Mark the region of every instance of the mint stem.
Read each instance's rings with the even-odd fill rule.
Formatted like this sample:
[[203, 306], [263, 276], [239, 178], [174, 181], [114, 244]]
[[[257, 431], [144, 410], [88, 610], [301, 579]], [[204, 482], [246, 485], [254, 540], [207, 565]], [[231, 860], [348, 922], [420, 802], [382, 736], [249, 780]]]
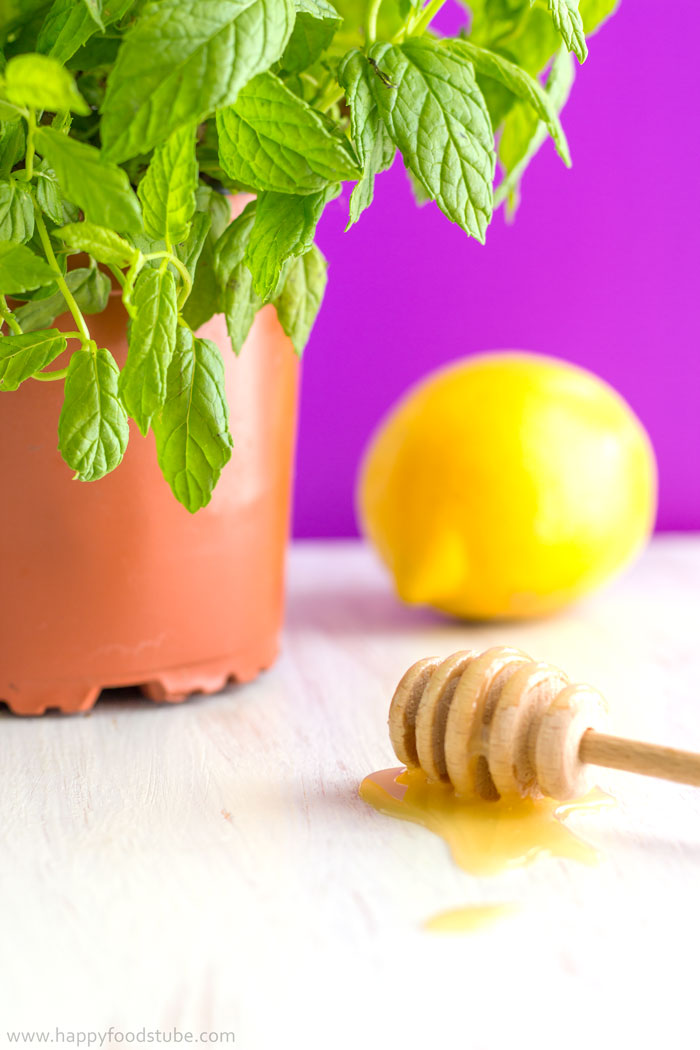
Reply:
[[34, 135], [36, 128], [36, 117], [35, 110], [31, 108], [27, 116], [27, 137], [26, 148], [25, 171], [25, 177], [28, 182], [33, 178], [33, 165], [35, 152], [34, 139]]
[[13, 333], [18, 335], [22, 334], [22, 330], [13, 313], [8, 306], [4, 295], [0, 295], [0, 317], [7, 322], [8, 326]]
[[375, 42], [377, 33], [377, 21], [379, 10], [381, 6], [382, 0], [370, 0], [367, 13], [366, 24], [366, 37], [368, 45]]
[[67, 367], [62, 369], [46, 372], [39, 372], [30, 377], [40, 381], [56, 381], [64, 379], [67, 375], [68, 369]]
[[38, 205], [34, 200], [35, 223], [49, 266], [55, 271], [57, 284], [75, 321], [84, 349], [91, 342], [89, 331], [82, 313], [71, 292], [65, 280], [53, 250], [48, 232]]
[[410, 36], [421, 36], [428, 27], [433, 19], [444, 5], [445, 0], [430, 0], [430, 2], [425, 6], [415, 22], [411, 26], [410, 21], [406, 33]]
[[179, 291], [178, 296], [178, 306], [181, 308], [187, 300], [192, 289], [192, 282], [189, 273], [187, 269], [178, 257], [171, 252], [160, 252], [150, 253], [143, 257], [145, 261], [149, 261], [161, 258], [172, 264], [178, 272], [182, 281], [182, 286]]

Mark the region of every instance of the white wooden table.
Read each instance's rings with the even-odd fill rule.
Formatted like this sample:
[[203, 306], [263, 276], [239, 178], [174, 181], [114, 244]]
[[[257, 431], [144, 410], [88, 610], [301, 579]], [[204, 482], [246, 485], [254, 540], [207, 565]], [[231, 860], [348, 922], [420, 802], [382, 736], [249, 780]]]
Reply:
[[[400, 673], [417, 657], [509, 641], [601, 687], [613, 704], [617, 730], [700, 750], [700, 539], [665, 538], [618, 584], [555, 620], [520, 626], [464, 626], [398, 605], [371, 554], [355, 543], [298, 545], [291, 554], [288, 626], [280, 663], [256, 683], [171, 708], [127, 697], [102, 701], [89, 717], [0, 718], [0, 1046], [18, 1029], [49, 1032], [51, 1046], [77, 1045], [77, 1032], [117, 1030], [102, 1046], [127, 1046], [127, 1034], [177, 1029], [202, 1043], [202, 1033], [233, 1032], [241, 1050], [356, 1047], [485, 1048], [576, 1045], [700, 1047], [698, 967], [700, 936], [700, 792], [614, 773], [601, 782], [620, 799], [617, 809], [576, 819], [574, 825], [605, 857], [597, 869], [548, 859], [492, 879], [477, 880], [454, 867], [442, 842], [423, 829], [381, 816], [357, 799], [357, 785], [366, 773], [394, 764], [386, 731], [387, 704]], [[519, 901], [517, 913], [478, 933], [447, 937], [422, 930], [422, 921], [441, 910], [477, 901]]]

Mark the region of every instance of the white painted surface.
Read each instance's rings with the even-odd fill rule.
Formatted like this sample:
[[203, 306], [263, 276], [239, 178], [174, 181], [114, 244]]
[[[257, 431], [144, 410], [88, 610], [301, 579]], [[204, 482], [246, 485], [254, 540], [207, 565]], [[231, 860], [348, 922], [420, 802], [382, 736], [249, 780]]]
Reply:
[[[353, 544], [299, 546], [292, 552], [288, 627], [280, 664], [252, 685], [171, 708], [133, 699], [101, 701], [91, 715], [23, 720], [0, 714], [0, 1047], [13, 1030], [118, 1030], [235, 1031], [235, 1046], [252, 1050], [298, 1047], [518, 1047], [680, 1045], [698, 1047], [698, 944], [700, 940], [700, 791], [609, 773], [601, 782], [619, 798], [617, 810], [578, 819], [575, 827], [605, 855], [598, 869], [550, 859], [490, 880], [477, 880], [454, 868], [441, 841], [419, 828], [380, 816], [357, 799], [357, 783], [370, 771], [393, 764], [385, 723], [389, 699], [399, 676], [417, 657], [510, 642], [602, 688], [611, 702], [618, 731], [700, 751], [700, 539], [658, 540], [634, 570], [607, 591], [555, 620], [520, 626], [464, 627], [397, 604], [382, 572], [367, 551]], [[422, 932], [421, 922], [443, 908], [501, 899], [519, 901], [519, 913], [476, 935], [444, 936]]]

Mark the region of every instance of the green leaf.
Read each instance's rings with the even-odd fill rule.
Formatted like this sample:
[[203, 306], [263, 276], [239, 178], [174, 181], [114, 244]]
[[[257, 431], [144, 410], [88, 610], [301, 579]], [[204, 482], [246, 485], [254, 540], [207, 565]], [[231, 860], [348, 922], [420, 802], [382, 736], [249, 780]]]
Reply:
[[579, 5], [579, 11], [583, 23], [584, 31], [587, 36], [593, 34], [618, 8], [620, 0], [580, 0]]
[[144, 226], [146, 233], [156, 239], [162, 239], [171, 244], [177, 244], [188, 237], [190, 221], [195, 210], [195, 192], [197, 188], [198, 171], [195, 153], [195, 125], [186, 125], [175, 130], [161, 147], [157, 148], [146, 173], [138, 188], [138, 195], [143, 207]]
[[55, 236], [60, 237], [69, 248], [91, 254], [97, 261], [120, 268], [124, 268], [134, 262], [136, 255], [135, 249], [124, 239], [109, 229], [90, 222], [81, 222], [67, 225], [55, 231]]
[[[1, 0], [0, 5], [0, 30], [14, 29], [32, 20], [44, 4], [46, 0]], [[7, 35], [3, 31], [3, 36]]]
[[212, 240], [216, 241], [221, 235], [229, 223], [231, 216], [231, 210], [230, 197], [205, 184], [201, 184], [197, 187], [196, 196], [196, 206], [197, 210], [211, 215], [211, 226]]
[[255, 316], [263, 303], [253, 287], [252, 274], [243, 261], [251, 232], [255, 223], [257, 202], [252, 200], [236, 219], [230, 224], [216, 243], [214, 254], [214, 269], [218, 283], [222, 290], [223, 306], [229, 335], [234, 353], [239, 353], [247, 336]]
[[60, 189], [55, 173], [48, 166], [45, 161], [41, 161], [36, 168], [37, 183], [36, 188], [37, 201], [42, 211], [57, 225], [61, 225], [64, 221], [64, 212]]
[[227, 329], [233, 351], [237, 356], [240, 352], [258, 311], [264, 303], [255, 291], [250, 270], [242, 263], [238, 263], [231, 272], [223, 292], [223, 303]]
[[[37, 51], [47, 54], [64, 63], [68, 61], [98, 30], [98, 25], [85, 3], [74, 0], [55, 0], [42, 25], [37, 41]], [[102, 9], [102, 19], [105, 27], [122, 18], [133, 4], [135, 0], [107, 0]]]
[[104, 30], [105, 26], [103, 20], [102, 13], [103, 5], [102, 0], [82, 0], [87, 11], [100, 30]]
[[90, 108], [80, 94], [71, 75], [53, 58], [40, 54], [21, 54], [10, 59], [5, 70], [3, 95], [16, 105], [54, 112], [66, 110], [85, 115], [90, 113]]
[[445, 47], [469, 59], [478, 71], [501, 82], [516, 96], [522, 99], [531, 106], [538, 119], [544, 122], [561, 158], [568, 167], [572, 164], [567, 142], [558, 114], [551, 98], [536, 79], [522, 69], [496, 53], [475, 46], [465, 40], [453, 40], [446, 43]]
[[[531, 7], [529, 0], [470, 0], [469, 5], [473, 15], [469, 36], [470, 43], [499, 53], [534, 76], [543, 70], [557, 51], [561, 43], [561, 39], [546, 6]], [[509, 107], [497, 106], [499, 122]], [[546, 0], [539, 0], [544, 5]]]
[[[548, 132], [545, 123], [538, 120], [530, 106], [519, 103], [506, 118], [499, 144], [499, 159], [506, 173], [495, 194], [495, 206], [510, 199], [512, 213], [520, 180], [526, 168], [547, 137]], [[568, 98], [574, 77], [574, 65], [567, 51], [563, 46], [554, 61], [547, 82], [546, 91], [556, 112], [560, 113]]]
[[[111, 286], [109, 278], [96, 268], [79, 268], [68, 272], [65, 276], [65, 280], [83, 314], [101, 313], [107, 304]], [[47, 328], [59, 316], [67, 311], [66, 301], [58, 290], [48, 297], [28, 303], [14, 312], [24, 332]]]
[[406, 172], [415, 204], [419, 207], [423, 207], [427, 203], [431, 202], [431, 198], [427, 193], [424, 186], [414, 175], [410, 170], [406, 168]]
[[16, 391], [20, 384], [44, 368], [66, 349], [66, 339], [62, 333], [54, 329], [49, 330], [0, 338], [0, 391]]
[[347, 103], [350, 108], [352, 135], [363, 173], [350, 198], [348, 230], [356, 221], [373, 200], [375, 175], [389, 168], [395, 156], [395, 146], [379, 113], [372, 89], [372, 78], [376, 76], [365, 55], [356, 49], [346, 56], [339, 70], [339, 81], [345, 89]]
[[190, 231], [188, 238], [177, 250], [177, 254], [188, 270], [193, 279], [196, 275], [197, 265], [212, 224], [211, 215], [207, 212], [196, 212], [192, 219]]
[[280, 58], [292, 29], [295, 14], [291, 0], [161, 0], [146, 5], [137, 23], [125, 37], [107, 85], [102, 124], [102, 138], [106, 156], [118, 162], [155, 147], [183, 124], [199, 123], [219, 107], [231, 104], [247, 81]]
[[289, 259], [305, 254], [312, 246], [317, 224], [327, 202], [338, 196], [341, 187], [335, 183], [319, 193], [302, 196], [294, 196], [283, 194], [263, 193], [258, 198], [255, 220], [247, 245], [245, 261], [252, 274], [254, 289], [263, 301], [272, 298], [276, 292], [283, 267]]
[[[22, 117], [22, 110], [18, 107], [0, 98], [0, 120], [7, 121], [13, 121]], [[0, 76], [0, 86], [2, 83], [2, 79]]]
[[11, 241], [22, 243], [30, 239], [34, 230], [34, 209], [28, 185], [22, 181], [11, 180], [7, 182], [0, 183], [0, 240]]
[[219, 289], [213, 269], [213, 251], [210, 234], [206, 236], [198, 261], [192, 289], [181, 311], [183, 319], [195, 332], [212, 317], [222, 309]]
[[[214, 270], [214, 247], [230, 218], [230, 204], [227, 198], [210, 187], [202, 185], [198, 188], [196, 196], [198, 210], [193, 221], [193, 229], [199, 214], [209, 215], [210, 227], [205, 237], [200, 251], [192, 263], [188, 263], [188, 269], [194, 278], [192, 291], [186, 302], [182, 311], [183, 318], [192, 329], [196, 330], [217, 312], [221, 310], [219, 287]], [[182, 255], [189, 254], [184, 249]]]
[[146, 268], [139, 274], [132, 301], [135, 313], [129, 327], [129, 349], [126, 364], [120, 375], [119, 392], [124, 406], [144, 435], [148, 432], [153, 417], [165, 404], [168, 369], [175, 349], [177, 329], [177, 291], [175, 279], [167, 269], [163, 271]]
[[0, 243], [0, 294], [7, 295], [18, 294], [51, 284], [55, 278], [55, 274], [44, 260], [32, 252], [27, 246], [2, 239]]
[[476, 82], [472, 63], [447, 51], [434, 41], [415, 38], [400, 46], [380, 42], [372, 47], [369, 58], [376, 66], [372, 89], [381, 115], [406, 164], [447, 217], [483, 243], [492, 212], [492, 185], [494, 170], [493, 132], [485, 102]]
[[59, 421], [59, 449], [66, 463], [76, 472], [75, 477], [82, 481], [93, 481], [102, 477], [117, 467], [123, 458], [129, 435], [127, 415], [118, 397], [119, 370], [113, 357], [107, 349], [101, 348], [94, 351], [80, 349], [72, 354], [65, 383], [65, 398]]
[[233, 443], [228, 429], [228, 411], [225, 391], [223, 362], [217, 346], [208, 340], [194, 338], [189, 330], [179, 326], [177, 344], [168, 373], [168, 391], [166, 403], [159, 418], [154, 419], [153, 426], [160, 467], [175, 496], [191, 513], [208, 504], [222, 469], [230, 458]]
[[243, 262], [250, 235], [256, 220], [257, 201], [253, 200], [248, 203], [243, 210], [228, 226], [217, 240], [213, 254], [214, 270], [220, 287], [224, 287], [235, 267]]
[[37, 148], [55, 172], [67, 198], [80, 207], [88, 221], [124, 233], [138, 233], [142, 228], [140, 206], [125, 172], [115, 164], [104, 161], [96, 148], [69, 137], [52, 128], [42, 127], [35, 133]]
[[0, 133], [0, 179], [7, 179], [13, 167], [25, 154], [25, 137], [24, 122], [19, 119], [3, 122], [2, 129]]
[[221, 165], [230, 178], [239, 185], [254, 189], [274, 192], [303, 194], [318, 192], [330, 182], [359, 178], [360, 172], [346, 141], [333, 131], [323, 116], [285, 86], [281, 80], [270, 73], [264, 73], [254, 79], [241, 91], [235, 104], [217, 112], [217, 124]]
[[220, 285], [223, 289], [233, 270], [245, 257], [251, 232], [255, 224], [255, 213], [257, 209], [257, 201], [251, 201], [230, 224], [217, 240], [214, 250], [214, 271]]
[[322, 301], [325, 289], [327, 264], [323, 256], [315, 245], [309, 252], [294, 261], [288, 269], [283, 289], [275, 301], [275, 305], [280, 322], [286, 334], [290, 337], [296, 353], [301, 356], [307, 342]]
[[584, 62], [588, 53], [582, 20], [579, 10], [579, 0], [548, 0], [549, 8], [555, 27], [561, 36], [568, 50], [576, 55], [580, 63]]
[[297, 13], [292, 34], [280, 62], [281, 68], [288, 72], [297, 72], [308, 68], [319, 58], [329, 45], [342, 20], [335, 8], [325, 0], [301, 0], [297, 5]]

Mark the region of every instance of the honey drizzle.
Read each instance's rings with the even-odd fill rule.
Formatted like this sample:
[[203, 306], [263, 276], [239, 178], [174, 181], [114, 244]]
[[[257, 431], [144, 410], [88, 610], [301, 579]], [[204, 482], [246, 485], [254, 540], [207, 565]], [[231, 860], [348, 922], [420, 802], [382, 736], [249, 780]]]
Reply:
[[[591, 865], [598, 861], [598, 852], [567, 828], [563, 821], [572, 813], [597, 811], [615, 803], [610, 796], [596, 789], [577, 801], [560, 803], [550, 799], [506, 801], [467, 800], [456, 796], [450, 785], [428, 780], [422, 769], [385, 769], [366, 777], [361, 783], [359, 792], [362, 799], [381, 813], [421, 825], [444, 839], [457, 865], [474, 876], [487, 876], [530, 863], [539, 856], [547, 856], [570, 859]], [[512, 904], [476, 905], [443, 913], [428, 921], [426, 928], [437, 931], [461, 932], [478, 928], [513, 910]]]

